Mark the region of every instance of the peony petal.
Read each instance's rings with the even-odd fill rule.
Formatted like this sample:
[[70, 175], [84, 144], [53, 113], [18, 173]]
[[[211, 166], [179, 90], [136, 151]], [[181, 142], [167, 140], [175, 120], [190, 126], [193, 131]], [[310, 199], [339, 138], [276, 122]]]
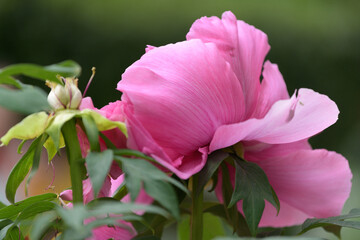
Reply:
[[[266, 201], [265, 202], [265, 208], [263, 214], [263, 215], [259, 224], [260, 227], [281, 227], [290, 226], [294, 225], [301, 224], [307, 219], [312, 217], [293, 207], [282, 201], [280, 201], [280, 211], [278, 215], [277, 216], [277, 211], [275, 207]], [[238, 203], [238, 208], [241, 209], [239, 205]]]
[[100, 113], [107, 118], [112, 121], [116, 121], [125, 122], [125, 119], [123, 111], [123, 107], [124, 103], [120, 101], [115, 101], [117, 102], [111, 102], [107, 105], [103, 107], [99, 110]]
[[286, 86], [285, 82], [279, 70], [277, 65], [269, 62], [271, 61], [266, 61], [264, 65], [263, 75], [263, 79], [261, 83], [259, 98], [257, 104], [256, 109], [253, 115], [254, 118], [263, 118], [277, 100], [289, 99], [289, 95]]
[[263, 119], [250, 119], [244, 122], [229, 125], [225, 125], [218, 128], [210, 145], [210, 152], [219, 149], [230, 146], [240, 141], [244, 141], [255, 140], [261, 142], [272, 144], [280, 144], [293, 142], [308, 138], [320, 132], [334, 123], [338, 118], [339, 111], [335, 103], [326, 96], [315, 92], [309, 89], [300, 89], [297, 98], [294, 94], [291, 99], [277, 101], [271, 108]]
[[274, 158], [282, 156], [286, 156], [297, 151], [302, 150], [312, 150], [311, 146], [308, 142], [308, 140], [303, 140], [295, 142], [286, 144], [269, 144], [258, 142], [242, 142], [242, 143], [244, 147], [245, 156], [244, 156], [246, 160], [251, 161], [256, 161], [264, 159]]
[[93, 104], [91, 97], [87, 97], [83, 98], [79, 107], [80, 110], [89, 109], [96, 109]]
[[344, 204], [350, 193], [351, 187], [351, 181], [352, 175], [347, 161], [344, 157], [336, 153], [322, 149], [320, 150], [300, 150], [292, 153], [286, 156], [281, 156], [264, 159], [259, 159], [256, 161], [264, 171], [268, 177], [270, 184], [272, 185], [280, 200], [312, 217], [324, 218], [332, 216], [339, 215]]
[[[92, 231], [93, 236], [89, 238], [86, 239], [88, 240], [106, 240], [110, 239], [117, 240], [129, 240], [136, 236], [136, 232], [131, 223], [122, 220], [118, 220], [118, 223], [122, 225], [123, 226], [103, 226], [95, 228]], [[95, 218], [93, 218], [85, 220], [85, 224], [91, 223], [90, 222]]]
[[[208, 145], [216, 129], [221, 125], [240, 121], [243, 117], [244, 105], [241, 86], [228, 63], [224, 61], [216, 47], [212, 44], [205, 44], [198, 40], [191, 40], [154, 49], [146, 53], [142, 58], [127, 69], [118, 85], [118, 90], [125, 92], [121, 99], [128, 104], [124, 106], [132, 109], [131, 113], [141, 124], [171, 160], [171, 164], [176, 164], [175, 160], [188, 156], [192, 156], [194, 152]], [[132, 131], [138, 131], [134, 127]]]
[[250, 117], [255, 108], [258, 96], [260, 85], [260, 76], [263, 63], [265, 57], [270, 48], [268, 43], [266, 34], [250, 25], [249, 25], [242, 21], [238, 21], [233, 13], [229, 11], [222, 14], [222, 19], [215, 17], [203, 17], [195, 22], [187, 35], [187, 39], [199, 39], [205, 42], [210, 42], [215, 43], [219, 50], [221, 50], [223, 57], [229, 62], [242, 86], [244, 93], [246, 108], [246, 118]]
[[[175, 174], [182, 179], [186, 179], [202, 169], [207, 159], [207, 148], [200, 148], [198, 154], [196, 152], [189, 156], [183, 157], [176, 159], [171, 159], [166, 153], [156, 142], [152, 137], [149, 132], [145, 129], [137, 119], [136, 120], [130, 112], [127, 116], [128, 136], [129, 134], [128, 143], [128, 148], [137, 150], [142, 152], [152, 157], [163, 166]], [[184, 161], [184, 167], [180, 164]]]

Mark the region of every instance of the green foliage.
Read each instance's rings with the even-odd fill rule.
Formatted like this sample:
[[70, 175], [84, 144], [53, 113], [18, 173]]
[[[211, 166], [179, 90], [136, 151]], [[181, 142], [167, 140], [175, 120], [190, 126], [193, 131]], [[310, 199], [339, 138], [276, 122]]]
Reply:
[[0, 69], [0, 83], [2, 83], [1, 80], [4, 77], [19, 75], [23, 75], [29, 77], [41, 80], [47, 80], [55, 82], [62, 84], [55, 76], [60, 75], [64, 77], [75, 77], [81, 74], [81, 67], [75, 62], [71, 60], [67, 60], [59, 63], [46, 66], [41, 66], [33, 64], [17, 64], [8, 66], [4, 68]]
[[340, 228], [344, 227], [357, 229], [360, 230], [360, 222], [358, 221], [345, 221], [349, 219], [360, 218], [360, 209], [353, 209], [347, 214], [334, 217], [314, 219], [307, 219], [302, 225], [302, 229], [301, 233], [304, 233], [314, 228], [322, 227], [327, 231], [331, 232], [340, 238]]
[[47, 126], [49, 120], [49, 116], [44, 112], [38, 112], [40, 113], [35, 113], [26, 117], [19, 123], [14, 126], [0, 139], [3, 145], [8, 145], [8, 144], [12, 139], [17, 138], [15, 139], [27, 140], [35, 138], [43, 134], [43, 133]]
[[21, 88], [17, 90], [6, 87], [2, 87], [0, 84], [0, 106], [1, 106], [12, 111], [18, 112], [24, 114], [30, 114], [41, 111], [45, 110], [46, 111], [51, 110], [47, 101], [47, 94], [41, 89], [37, 87], [19, 83], [21, 82], [16, 82], [15, 87], [20, 86]]
[[0, 219], [12, 219], [14, 220], [17, 216], [17, 215], [28, 207], [36, 203], [44, 201], [51, 201], [57, 198], [57, 195], [52, 193], [48, 193], [31, 197], [30, 197], [22, 201], [20, 201], [12, 205], [10, 205], [1, 209], [0, 210]]
[[87, 156], [85, 160], [87, 165], [87, 168], [92, 185], [94, 194], [95, 199], [96, 198], [101, 188], [108, 173], [113, 160], [113, 152], [110, 150], [106, 150], [102, 152], [90, 152]]
[[[216, 172], [220, 165], [223, 161], [225, 159], [228, 157], [228, 154], [222, 151], [217, 151], [215, 152], [210, 154], [204, 167], [198, 174], [198, 183], [199, 187], [196, 189], [203, 191], [203, 190], [205, 186], [213, 176], [215, 172]], [[198, 195], [201, 193], [197, 190], [196, 195]], [[216, 183], [213, 183], [214, 187], [216, 186]]]
[[177, 181], [166, 175], [166, 174], [150, 163], [144, 160], [140, 159], [134, 159], [126, 158], [115, 154], [115, 160], [121, 165], [124, 172], [125, 176], [126, 185], [130, 193], [132, 201], [134, 201], [138, 195], [142, 185], [147, 193], [161, 204], [167, 209], [168, 209], [173, 216], [178, 219], [180, 218], [178, 203], [174, 189], [171, 187], [170, 183], [174, 185], [179, 188], [185, 192], [189, 191], [181, 184]]
[[27, 151], [22, 157], [12, 170], [8, 178], [6, 186], [6, 196], [8, 200], [12, 203], [14, 203], [15, 199], [15, 195], [18, 188], [22, 181], [23, 181], [30, 170], [32, 166], [33, 162], [34, 155], [37, 147], [40, 141], [39, 137], [38, 139], [34, 140]]
[[245, 217], [249, 227], [252, 235], [256, 235], [257, 227], [260, 221], [265, 205], [265, 199], [271, 203], [277, 209], [278, 213], [280, 209], [280, 204], [278, 199], [269, 182], [265, 173], [257, 164], [250, 162], [245, 161], [236, 156], [233, 157], [236, 169], [235, 178], [235, 185], [234, 192], [229, 203], [229, 207], [231, 207], [240, 200], [243, 200], [242, 204]]

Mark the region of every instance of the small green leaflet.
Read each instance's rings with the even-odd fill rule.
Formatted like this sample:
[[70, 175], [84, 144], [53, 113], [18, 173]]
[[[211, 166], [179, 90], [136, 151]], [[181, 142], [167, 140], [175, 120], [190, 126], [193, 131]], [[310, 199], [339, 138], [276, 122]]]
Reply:
[[23, 181], [30, 170], [32, 166], [34, 154], [37, 147], [40, 141], [40, 138], [34, 140], [27, 151], [18, 162], [12, 170], [8, 178], [6, 186], [6, 196], [8, 200], [12, 203], [14, 203], [15, 199], [15, 195], [18, 188], [22, 181]]
[[243, 160], [235, 155], [230, 155], [233, 157], [236, 170], [235, 175], [235, 186], [234, 191], [229, 204], [230, 208], [240, 200], [243, 200], [243, 209], [245, 217], [252, 235], [256, 236], [257, 227], [260, 221], [265, 205], [265, 200], [269, 201], [279, 212], [280, 204], [278, 199], [270, 184], [266, 175], [264, 172], [257, 164]]
[[24, 114], [30, 114], [41, 111], [47, 111], [51, 109], [47, 101], [47, 93], [40, 88], [34, 86], [22, 84], [20, 82], [16, 82], [17, 86], [21, 86], [21, 89], [13, 89], [2, 87], [0, 84], [0, 106], [1, 106], [9, 110]]
[[71, 60], [67, 60], [59, 63], [46, 66], [41, 66], [33, 64], [16, 64], [8, 66], [4, 68], [0, 69], [0, 84], [5, 80], [9, 81], [7, 77], [17, 75], [22, 75], [33, 78], [41, 80], [47, 80], [55, 82], [62, 84], [55, 76], [60, 75], [64, 77], [75, 77], [81, 74], [81, 67], [75, 62]]
[[20, 201], [12, 205], [10, 205], [4, 208], [0, 209], [0, 219], [15, 219], [16, 216], [25, 209], [30, 206], [36, 203], [43, 201], [51, 201], [57, 198], [57, 195], [52, 193], [48, 193], [31, 197], [30, 197], [22, 201]]
[[208, 159], [204, 167], [198, 174], [198, 182], [199, 186], [197, 189], [196, 196], [197, 196], [201, 193], [198, 191], [203, 191], [203, 190], [205, 186], [212, 177], [224, 159], [228, 157], [228, 154], [222, 151], [215, 151], [208, 156]]
[[119, 156], [115, 155], [115, 160], [120, 163], [125, 174], [126, 187], [129, 191], [132, 201], [135, 200], [140, 190], [142, 183], [146, 192], [152, 197], [156, 200], [167, 209], [168, 209], [173, 216], [178, 219], [180, 218], [177, 196], [174, 190], [171, 186], [170, 183], [187, 193], [189, 192], [182, 184], [166, 175], [166, 174], [150, 163], [145, 160], [141, 159], [132, 159]]
[[356, 218], [360, 218], [360, 209], [353, 209], [347, 214], [334, 217], [314, 219], [307, 219], [302, 225], [302, 229], [301, 233], [304, 233], [314, 228], [321, 227], [322, 227], [327, 231], [334, 233], [336, 236], [340, 238], [340, 231], [339, 227], [344, 227], [358, 229], [360, 230], [360, 221], [347, 221], [345, 220]]
[[35, 138], [41, 135], [45, 130], [48, 124], [49, 120], [49, 116], [44, 112], [40, 112], [28, 116], [25, 118], [19, 123], [14, 126], [0, 139], [2, 143], [2, 145], [8, 145], [9, 142], [13, 139], [15, 139], [26, 140]]
[[108, 173], [113, 160], [113, 152], [110, 150], [106, 150], [102, 152], [90, 152], [87, 156], [85, 160], [87, 165], [87, 168], [92, 185], [94, 194], [94, 197], [98, 197], [97, 196], [101, 188]]

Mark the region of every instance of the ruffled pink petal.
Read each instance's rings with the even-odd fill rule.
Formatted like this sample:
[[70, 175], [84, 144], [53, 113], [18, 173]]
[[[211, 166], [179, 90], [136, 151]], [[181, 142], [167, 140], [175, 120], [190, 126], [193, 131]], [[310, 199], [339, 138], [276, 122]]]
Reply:
[[269, 62], [271, 61], [266, 61], [264, 65], [264, 69], [262, 75], [263, 75], [263, 79], [261, 83], [260, 90], [259, 98], [257, 104], [256, 109], [253, 115], [254, 118], [263, 118], [270, 109], [274, 103], [278, 101], [278, 100], [289, 99], [289, 95], [286, 86], [285, 82], [279, 70], [277, 65]]
[[[176, 174], [179, 177], [183, 179], [187, 179], [191, 176], [200, 171], [205, 164], [207, 159], [207, 148], [201, 148], [189, 156], [172, 159], [167, 155], [163, 148], [157, 144], [150, 134], [141, 124], [138, 120], [133, 117], [133, 114], [129, 113], [127, 116], [127, 128], [129, 137], [128, 140], [128, 148], [137, 150], [142, 152], [150, 156], [156, 160], [160, 164], [171, 172]], [[183, 167], [182, 165], [183, 161], [185, 163]], [[163, 171], [167, 171], [164, 168]], [[187, 160], [191, 159], [191, 161]]]
[[124, 122], [125, 120], [124, 112], [123, 111], [123, 107], [124, 103], [120, 101], [115, 101], [117, 102], [111, 102], [107, 105], [103, 107], [99, 110], [100, 113], [107, 118], [112, 121], [117, 121]]
[[272, 185], [280, 200], [310, 216], [321, 218], [339, 215], [345, 202], [349, 196], [351, 188], [351, 181], [352, 175], [347, 160], [339, 154], [322, 149], [318, 150], [300, 150], [286, 156], [281, 156], [264, 159], [260, 159], [256, 161], [264, 171], [268, 177], [270, 184]]
[[210, 152], [219, 149], [230, 146], [240, 141], [246, 141], [255, 140], [261, 142], [272, 144], [280, 144], [293, 142], [308, 138], [320, 132], [337, 121], [338, 117], [339, 111], [335, 103], [326, 96], [309, 89], [300, 89], [297, 98], [294, 93], [291, 99], [277, 101], [271, 108], [263, 119], [250, 119], [246, 121], [235, 124], [225, 125], [218, 128], [210, 145]]
[[203, 17], [195, 22], [187, 35], [187, 39], [199, 39], [205, 42], [215, 43], [218, 48], [224, 57], [230, 64], [242, 86], [244, 93], [246, 108], [246, 118], [250, 117], [255, 108], [257, 101], [260, 85], [260, 76], [263, 63], [265, 57], [270, 48], [268, 43], [266, 34], [250, 25], [242, 21], [238, 21], [233, 13], [229, 11], [223, 13], [222, 19], [215, 17]]
[[[216, 47], [212, 44], [205, 44], [198, 40], [191, 40], [154, 49], [146, 53], [142, 58], [127, 69], [118, 85], [118, 90], [124, 92], [122, 100], [127, 103], [124, 108], [131, 108], [131, 115], [138, 120], [145, 129], [171, 160], [170, 164], [176, 165], [182, 157], [191, 156], [200, 149], [208, 145], [216, 129], [223, 124], [238, 122], [243, 118], [244, 108], [244, 103], [241, 86], [228, 63], [224, 61]], [[132, 131], [139, 131], [134, 127]]]

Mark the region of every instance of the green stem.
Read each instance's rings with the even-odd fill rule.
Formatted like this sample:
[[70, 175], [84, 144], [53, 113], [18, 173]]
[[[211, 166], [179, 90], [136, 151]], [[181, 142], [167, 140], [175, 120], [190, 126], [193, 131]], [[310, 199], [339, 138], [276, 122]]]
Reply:
[[66, 147], [66, 151], [69, 164], [70, 168], [70, 172], [72, 188], [73, 199], [73, 203], [83, 203], [83, 195], [82, 174], [84, 166], [80, 147], [77, 135], [76, 128], [76, 119], [71, 119], [63, 125], [62, 129], [62, 133], [65, 141]]
[[[202, 240], [203, 238], [203, 189], [199, 189], [202, 191], [197, 191], [199, 190], [198, 175], [194, 175], [192, 178], [192, 202], [191, 209], [190, 230], [190, 240]], [[201, 192], [198, 195], [197, 192]]]

